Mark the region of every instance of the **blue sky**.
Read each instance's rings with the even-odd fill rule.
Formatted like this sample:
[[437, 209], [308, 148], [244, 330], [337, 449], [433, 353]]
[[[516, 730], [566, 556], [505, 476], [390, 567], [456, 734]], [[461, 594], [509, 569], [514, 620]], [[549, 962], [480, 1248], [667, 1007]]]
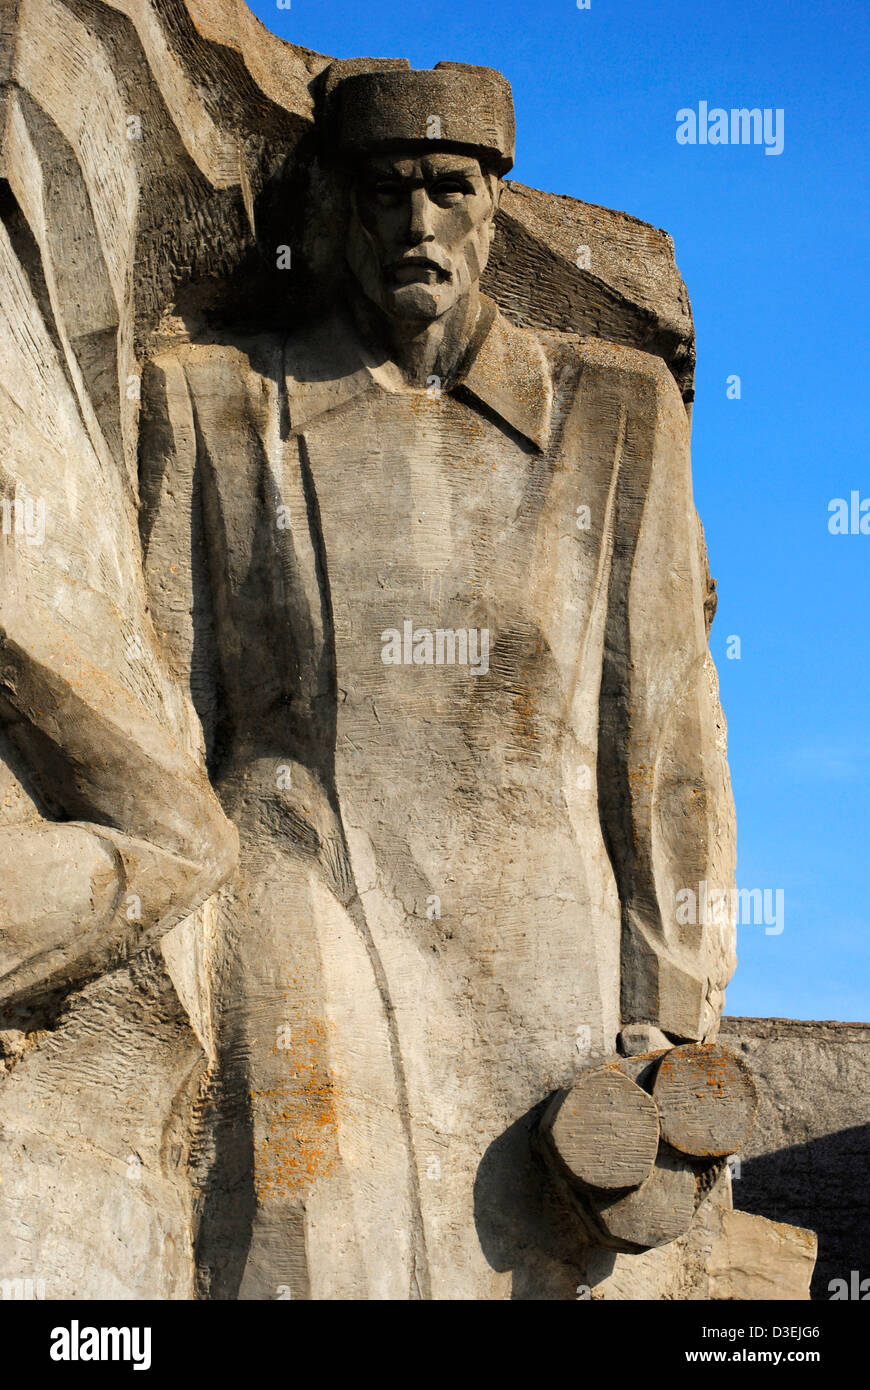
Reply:
[[[533, 186], [627, 211], [671, 232], [695, 313], [699, 358], [693, 437], [695, 492], [721, 597], [710, 643], [720, 674], [739, 827], [738, 883], [785, 891], [785, 925], [781, 935], [766, 935], [762, 926], [739, 927], [739, 966], [727, 998], [728, 1014], [870, 1020], [870, 585], [870, 536], [829, 534], [828, 502], [856, 490], [870, 498], [867, 331], [870, 191], [870, 8], [865, 0], [733, 0], [717, 7], [692, 0], [595, 0], [582, 12], [573, 0], [463, 0], [459, 3], [403, 7], [390, 0], [293, 0], [289, 11], [271, 0], [252, 0], [252, 10], [280, 36], [333, 56], [402, 56], [421, 68], [444, 58], [498, 67], [512, 83], [517, 111], [517, 161], [511, 176]], [[760, 146], [680, 146], [675, 139], [676, 111], [704, 100], [711, 106], [784, 109], [784, 152], [769, 157]], [[741, 400], [726, 400], [726, 377], [741, 376]], [[741, 659], [726, 659], [726, 638], [741, 637]]]

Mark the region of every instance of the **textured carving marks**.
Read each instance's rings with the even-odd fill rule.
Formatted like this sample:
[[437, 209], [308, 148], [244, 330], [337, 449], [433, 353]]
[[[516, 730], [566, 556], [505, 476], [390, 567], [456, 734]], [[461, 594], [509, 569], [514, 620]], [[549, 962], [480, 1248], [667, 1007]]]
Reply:
[[[330, 59], [274, 39], [238, 0], [159, 3], [146, 0], [20, 0], [3, 8], [0, 80], [0, 352], [0, 492], [15, 523], [0, 535], [0, 837], [17, 873], [3, 876], [4, 1068], [0, 1115], [22, 1154], [30, 1127], [21, 1098], [52, 1092], [36, 1146], [59, 1153], [72, 1142], [64, 1101], [93, 1077], [98, 1099], [80, 1112], [82, 1148], [56, 1211], [69, 1228], [94, 1146], [105, 1227], [115, 1229], [132, 1202], [131, 1240], [170, 1241], [174, 1254], [151, 1284], [135, 1261], [125, 1278], [104, 1262], [89, 1270], [69, 1256], [67, 1238], [50, 1236], [43, 1183], [20, 1177], [0, 1186], [0, 1204], [22, 1270], [56, 1279], [56, 1293], [188, 1296], [192, 1287], [192, 1199], [184, 1178], [199, 1086], [206, 1109], [217, 1088], [212, 982], [216, 955], [235, 948], [232, 926], [221, 937], [212, 895], [233, 869], [237, 841], [205, 774], [217, 706], [194, 708], [198, 677], [210, 660], [197, 591], [172, 578], [204, 477], [169, 465], [195, 456], [204, 420], [226, 438], [226, 421], [193, 412], [176, 349], [229, 328], [296, 327], [318, 302], [318, 266], [304, 209], [312, 145], [313, 83]], [[542, 349], [509, 325], [549, 330], [554, 354], [560, 332], [620, 346], [589, 349], [589, 380], [624, 380], [641, 361], [639, 397], [652, 387], [670, 402], [667, 428], [685, 441], [685, 418], [668, 373], [631, 350], [662, 358], [689, 405], [693, 356], [692, 320], [668, 236], [627, 217], [511, 184], [506, 188], [484, 287], [506, 317], [465, 388], [477, 391], [484, 429], [458, 404], [442, 411], [436, 429], [471, 431], [466, 448], [521, 448], [521, 465], [549, 434], [547, 390], [525, 400], [498, 381], [498, 342], [513, 343], [512, 370], [545, 384]], [[329, 902], [298, 866], [298, 892], [288, 901], [277, 851], [271, 919], [302, 954], [306, 912], [347, 948], [324, 964], [325, 982], [346, 1009], [378, 1006], [349, 987], [342, 973], [355, 950], [361, 975], [374, 959], [348, 862], [365, 863], [362, 838], [345, 845], [335, 825], [335, 803], [310, 776], [296, 821], [323, 850], [334, 880]], [[395, 1022], [389, 1017], [372, 1045], [365, 1091], [389, 1097], [380, 1110], [409, 1128], [408, 1103], [395, 1079]], [[329, 1147], [335, 1097], [320, 1070], [331, 1040], [316, 1022], [298, 1029], [313, 1059], [305, 1103], [328, 1121], [313, 1136]], [[129, 1060], [140, 1054], [149, 1074], [133, 1126], [98, 1096], [130, 1088]], [[146, 487], [139, 493], [141, 382], [165, 388], [166, 420], [155, 410], [148, 421]], [[260, 1175], [264, 1191], [300, 1180], [299, 1134]], [[677, 983], [661, 995], [693, 1036], [703, 1001]], [[284, 1115], [286, 1097], [264, 1072], [261, 1148]], [[74, 890], [86, 927], [67, 950], [63, 910]], [[408, 432], [425, 426], [420, 412], [383, 400], [385, 438], [403, 409]], [[28, 911], [39, 918], [40, 959], [31, 975], [16, 960], [32, 937]], [[225, 808], [249, 795], [241, 770], [230, 768], [221, 791]], [[341, 478], [318, 521], [343, 535]], [[265, 1018], [253, 1014], [226, 1047], [236, 1062]], [[213, 521], [238, 505], [209, 474]], [[254, 869], [233, 900], [262, 913]], [[266, 956], [250, 965], [254, 991], [275, 987]], [[314, 545], [300, 587], [317, 588], [321, 560]], [[535, 709], [511, 713], [527, 744]], [[328, 420], [312, 446], [336, 454]], [[310, 508], [303, 447], [301, 471], [297, 502]], [[363, 1098], [355, 1144], [372, 1133]], [[277, 265], [279, 244], [294, 251], [289, 274]], [[385, 1154], [407, 1141], [386, 1127]], [[140, 523], [147, 553], [150, 594], [143, 579]], [[262, 844], [252, 843], [248, 862], [262, 868]], [[618, 423], [608, 403], [601, 413], [608, 431]], [[493, 410], [506, 427], [488, 438]], [[504, 649], [523, 655], [511, 630]], [[203, 396], [216, 401], [207, 372]]]

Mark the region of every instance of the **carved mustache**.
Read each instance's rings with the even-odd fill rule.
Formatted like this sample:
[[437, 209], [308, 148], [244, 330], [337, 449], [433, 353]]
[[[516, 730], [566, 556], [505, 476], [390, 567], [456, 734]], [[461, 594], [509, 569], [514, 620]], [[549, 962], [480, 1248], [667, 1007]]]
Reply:
[[402, 270], [418, 268], [434, 271], [441, 279], [449, 279], [452, 273], [449, 267], [431, 256], [417, 253], [411, 253], [400, 258], [385, 267], [387, 273], [394, 278], [397, 278]]

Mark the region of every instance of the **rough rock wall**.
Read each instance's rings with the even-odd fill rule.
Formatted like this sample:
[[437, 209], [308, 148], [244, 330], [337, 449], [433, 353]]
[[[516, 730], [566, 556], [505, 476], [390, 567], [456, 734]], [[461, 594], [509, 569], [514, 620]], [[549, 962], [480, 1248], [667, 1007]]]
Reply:
[[508, 180], [497, 223], [498, 232], [483, 284], [507, 315], [523, 325], [582, 333], [639, 348], [665, 359], [689, 408], [692, 399], [695, 358], [694, 330], [687, 290], [676, 268], [673, 243], [668, 234], [625, 214], [557, 195], [543, 193]]
[[721, 1025], [720, 1040], [745, 1058], [758, 1081], [759, 1109], [753, 1132], [733, 1177], [734, 1207], [817, 1231], [820, 1251], [812, 1286], [813, 1299], [831, 1298], [830, 1281], [837, 1279], [851, 1280], [851, 1271], [858, 1271], [859, 1280], [870, 1279], [870, 1200], [867, 1181], [870, 1153], [870, 1024], [724, 1017]]

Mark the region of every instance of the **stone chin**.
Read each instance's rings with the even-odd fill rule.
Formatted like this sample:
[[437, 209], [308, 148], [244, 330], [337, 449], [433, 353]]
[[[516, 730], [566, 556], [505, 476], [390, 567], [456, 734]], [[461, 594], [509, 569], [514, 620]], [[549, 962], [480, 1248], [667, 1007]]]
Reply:
[[396, 287], [381, 286], [380, 294], [374, 298], [363, 283], [362, 288], [390, 317], [405, 321], [434, 321], [448, 311], [456, 302], [458, 294], [452, 281], [438, 284], [412, 283]]

